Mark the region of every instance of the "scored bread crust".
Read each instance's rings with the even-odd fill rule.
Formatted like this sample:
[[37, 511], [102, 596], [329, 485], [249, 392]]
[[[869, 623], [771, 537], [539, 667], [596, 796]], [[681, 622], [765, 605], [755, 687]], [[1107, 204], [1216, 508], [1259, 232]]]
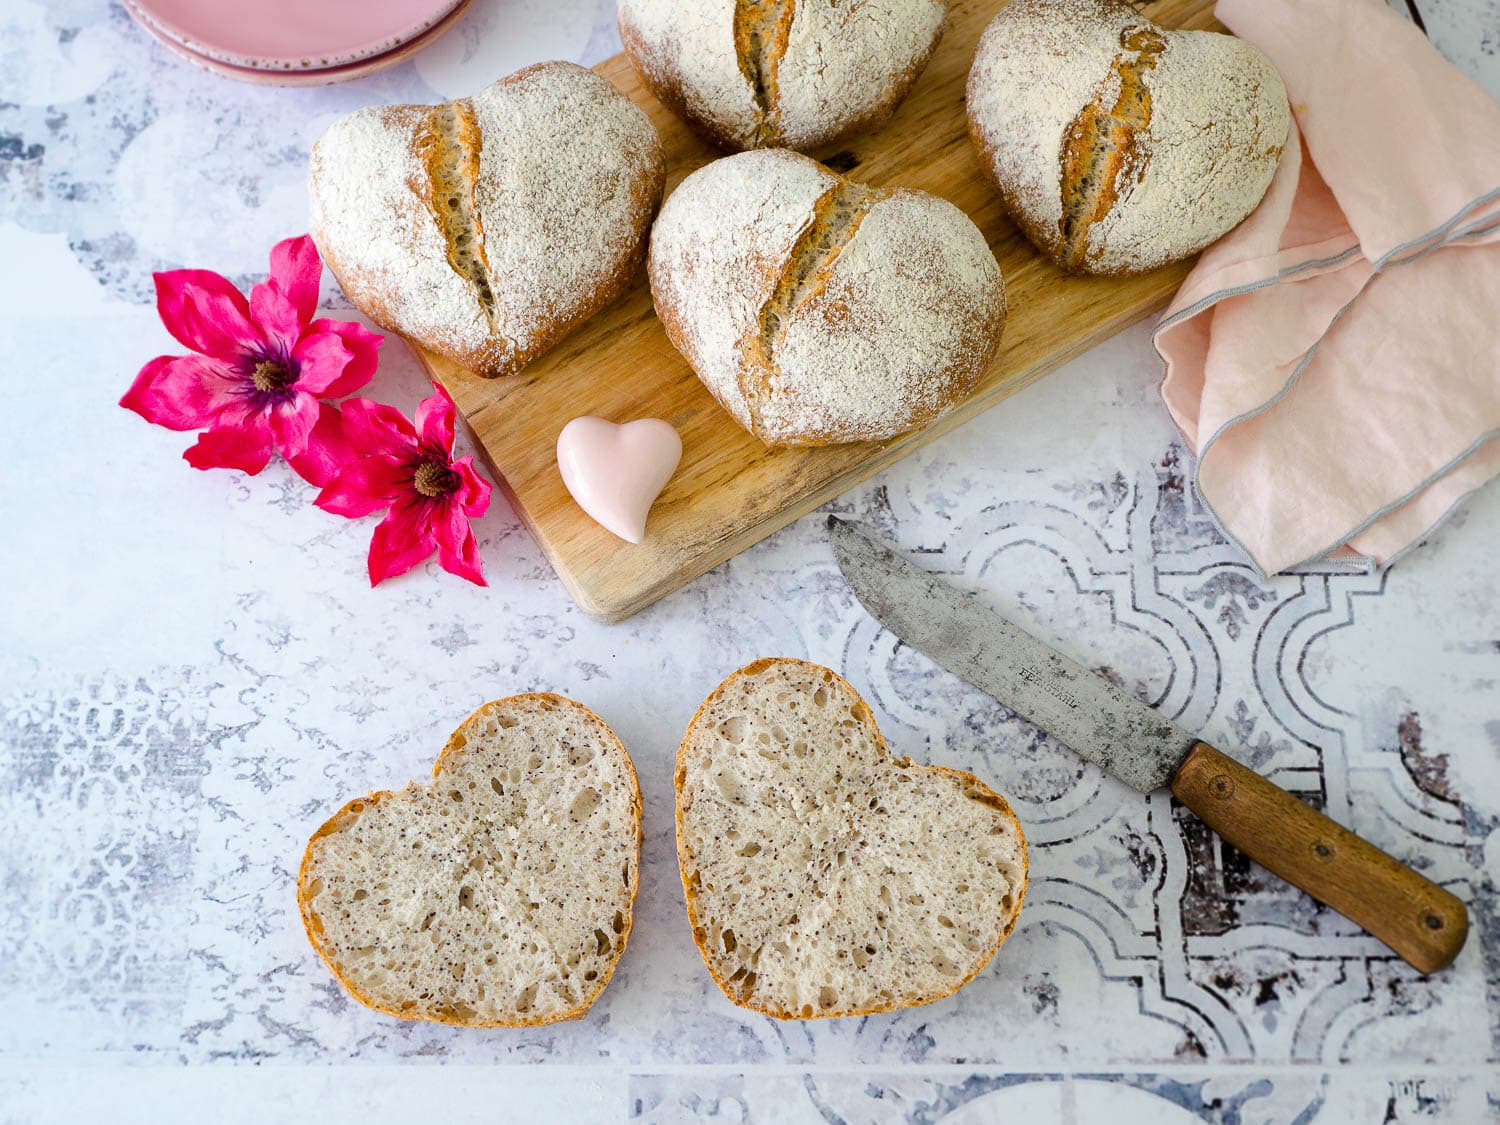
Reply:
[[485, 378], [513, 375], [629, 288], [644, 258], [650, 225], [665, 188], [665, 164], [660, 138], [646, 114], [597, 73], [567, 62], [545, 62], [523, 68], [469, 97], [440, 105], [367, 107], [339, 119], [315, 142], [309, 161], [310, 229], [323, 259], [351, 302], [381, 327], [404, 335]]
[[321, 839], [348, 829], [368, 809], [412, 790], [379, 790], [348, 802], [312, 834], [303, 855], [297, 878], [297, 901], [306, 934], [315, 951], [343, 987], [365, 1006], [399, 1019], [418, 1020], [465, 1027], [531, 1027], [581, 1018], [609, 984], [632, 932], [634, 907], [639, 892], [643, 802], [633, 761], [617, 735], [595, 712], [578, 702], [554, 693], [526, 693], [483, 704], [467, 717], [452, 734], [433, 764], [433, 781], [443, 776], [446, 767], [466, 751], [470, 724], [511, 707], [541, 702], [576, 710], [608, 738], [612, 751], [616, 751], [631, 787], [630, 806], [635, 838], [629, 865], [630, 877], [621, 933], [615, 935], [610, 960], [576, 1005], [559, 1014], [509, 1019], [470, 1019], [447, 1013], [401, 1008], [364, 990], [342, 970], [327, 941], [324, 924], [314, 908], [312, 887], [317, 859], [315, 845]]
[[1238, 225], [1258, 205], [1273, 177], [1289, 131], [1290, 113], [1284, 86], [1271, 61], [1255, 47], [1230, 35], [1163, 29], [1121, 0], [1011, 0], [982, 34], [965, 90], [969, 133], [987, 178], [994, 183], [1011, 220], [1050, 261], [1069, 272], [1108, 276], [1137, 275], [1197, 252]]
[[[846, 679], [826, 667], [795, 658], [773, 657], [755, 660], [730, 675], [707, 696], [695, 711], [680, 745], [674, 770], [675, 830], [680, 875], [691, 932], [707, 970], [724, 995], [736, 1005], [777, 1019], [792, 1020], [864, 1016], [932, 1003], [957, 993], [987, 967], [1016, 926], [1029, 884], [1029, 855], [1023, 828], [1006, 799], [969, 772], [938, 765], [918, 765], [891, 752], [863, 697]], [[683, 797], [693, 738], [700, 724], [726, 690], [742, 680], [778, 666], [800, 669], [823, 678], [851, 696], [864, 710], [864, 720], [876, 746], [898, 766], [952, 778], [964, 786], [966, 795], [991, 807], [1004, 818], [1014, 836], [1019, 855], [1020, 882], [1012, 888], [1013, 906], [995, 941], [976, 957], [969, 971], [953, 983], [915, 999], [873, 1003], [846, 1011], [792, 1011], [771, 1003], [758, 1003], [731, 982], [701, 923], [700, 896], [693, 888], [697, 869], [692, 845], [685, 836]]]
[[652, 232], [648, 270], [656, 312], [667, 334], [720, 404], [745, 428], [768, 445], [817, 445], [889, 439], [934, 420], [972, 393], [999, 348], [1007, 308], [1000, 268], [980, 231], [962, 211], [946, 200], [917, 190], [869, 188], [790, 150], [762, 149], [723, 158], [695, 171], [669, 197]]
[[728, 152], [773, 147], [807, 150], [835, 143], [885, 124], [922, 74], [947, 27], [947, 0], [619, 0], [616, 17], [622, 45], [636, 72], [655, 96], [706, 141]]

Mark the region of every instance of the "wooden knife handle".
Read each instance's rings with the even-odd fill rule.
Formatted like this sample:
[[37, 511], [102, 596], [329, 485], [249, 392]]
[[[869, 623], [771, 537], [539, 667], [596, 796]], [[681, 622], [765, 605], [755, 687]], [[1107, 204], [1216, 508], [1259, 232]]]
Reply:
[[1277, 875], [1358, 924], [1424, 974], [1449, 966], [1462, 948], [1469, 928], [1466, 907], [1457, 897], [1307, 805], [1253, 771], [1201, 741], [1189, 752], [1171, 783], [1171, 792], [1221, 837]]

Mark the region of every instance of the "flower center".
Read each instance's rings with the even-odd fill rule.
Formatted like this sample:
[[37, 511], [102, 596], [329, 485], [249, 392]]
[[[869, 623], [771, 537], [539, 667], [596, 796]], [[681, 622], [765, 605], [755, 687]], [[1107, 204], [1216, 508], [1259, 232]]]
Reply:
[[273, 360], [261, 360], [256, 365], [251, 376], [253, 384], [257, 391], [272, 394], [286, 390], [294, 380], [292, 372], [283, 364]]
[[458, 475], [446, 465], [433, 461], [425, 461], [417, 468], [414, 478], [414, 486], [418, 493], [426, 498], [433, 499], [448, 495], [457, 489], [459, 482]]

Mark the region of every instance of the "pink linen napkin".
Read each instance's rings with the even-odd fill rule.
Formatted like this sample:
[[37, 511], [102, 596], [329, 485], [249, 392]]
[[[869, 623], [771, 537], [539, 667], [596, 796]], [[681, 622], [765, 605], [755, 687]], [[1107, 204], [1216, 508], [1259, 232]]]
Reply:
[[1500, 470], [1500, 105], [1442, 58], [1417, 29], [1378, 0], [1220, 0], [1215, 13], [1232, 31], [1266, 51], [1285, 79], [1295, 117], [1285, 155], [1263, 203], [1241, 226], [1204, 252], [1153, 335], [1166, 369], [1161, 393], [1197, 459], [1198, 492], [1220, 527], [1267, 574], [1324, 558], [1383, 566], [1440, 522], [1461, 500]]

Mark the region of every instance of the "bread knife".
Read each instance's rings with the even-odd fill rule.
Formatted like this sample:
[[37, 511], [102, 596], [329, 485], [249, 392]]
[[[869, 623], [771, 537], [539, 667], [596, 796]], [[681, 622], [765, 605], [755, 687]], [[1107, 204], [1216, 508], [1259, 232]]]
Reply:
[[843, 520], [829, 516], [829, 534], [838, 564], [854, 596], [881, 625], [946, 669], [996, 698], [1003, 705], [1142, 793], [1164, 787], [1224, 839], [1269, 870], [1361, 926], [1423, 974], [1449, 966], [1461, 949], [1468, 933], [1468, 913], [1459, 898], [1180, 727], [1172, 721], [896, 553], [868, 539]]

